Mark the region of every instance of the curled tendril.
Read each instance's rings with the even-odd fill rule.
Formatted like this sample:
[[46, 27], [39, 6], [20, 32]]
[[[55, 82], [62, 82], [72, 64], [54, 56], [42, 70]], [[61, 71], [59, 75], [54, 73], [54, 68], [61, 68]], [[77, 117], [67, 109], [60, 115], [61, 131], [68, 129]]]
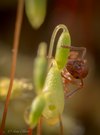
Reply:
[[52, 54], [54, 46], [54, 42], [58, 31], [61, 29], [64, 30], [61, 32], [68, 32], [68, 31], [67, 27], [63, 24], [58, 24], [60, 25], [56, 26], [52, 34], [51, 38], [49, 51], [48, 56], [50, 59], [52, 56]]

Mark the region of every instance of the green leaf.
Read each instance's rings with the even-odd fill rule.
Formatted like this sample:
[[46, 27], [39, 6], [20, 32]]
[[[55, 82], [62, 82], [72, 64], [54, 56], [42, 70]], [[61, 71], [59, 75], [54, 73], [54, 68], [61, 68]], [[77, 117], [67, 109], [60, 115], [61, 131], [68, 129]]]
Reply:
[[67, 31], [63, 32], [62, 33], [58, 41], [56, 50], [55, 59], [57, 62], [59, 69], [63, 69], [67, 63], [68, 58], [70, 50], [69, 48], [65, 48], [61, 47], [64, 45], [65, 46], [70, 46], [71, 45], [71, 41], [69, 32], [68, 31], [66, 32]]
[[47, 75], [47, 77], [45, 83], [44, 90], [43, 88], [44, 95], [46, 99], [46, 106], [43, 112], [43, 116], [49, 121], [47, 122], [55, 124], [57, 123], [59, 119], [58, 120], [59, 114], [61, 114], [63, 112], [64, 106], [64, 98], [63, 85], [61, 75], [57, 65], [56, 61], [54, 61], [52, 66]]
[[41, 26], [44, 21], [46, 14], [46, 12], [47, 0], [25, 0], [25, 4], [26, 14], [30, 23], [31, 24], [33, 28], [37, 29]]
[[43, 88], [47, 72], [47, 68], [48, 62], [46, 56], [47, 48], [47, 44], [43, 42], [41, 43], [40, 43], [38, 51], [38, 54], [36, 58], [35, 59], [33, 69], [33, 80], [36, 93], [39, 94], [41, 93]]
[[36, 97], [31, 106], [31, 110], [29, 116], [29, 121], [30, 127], [35, 127], [36, 126], [38, 122], [40, 117], [41, 117], [43, 111], [46, 103], [45, 99], [43, 95], [40, 95]]

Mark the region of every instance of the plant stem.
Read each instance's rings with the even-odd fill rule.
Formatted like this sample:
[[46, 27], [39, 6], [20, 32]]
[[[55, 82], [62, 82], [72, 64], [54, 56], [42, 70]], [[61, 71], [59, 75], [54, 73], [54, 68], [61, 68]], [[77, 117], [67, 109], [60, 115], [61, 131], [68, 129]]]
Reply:
[[37, 135], [42, 135], [42, 117], [40, 117], [37, 129]]
[[32, 128], [28, 128], [28, 135], [32, 135]]
[[16, 15], [15, 31], [14, 36], [13, 48], [12, 53], [13, 53], [12, 60], [11, 70], [10, 81], [9, 87], [7, 95], [5, 104], [4, 109], [2, 120], [1, 126], [0, 129], [0, 135], [3, 135], [3, 131], [5, 126], [6, 117], [8, 109], [9, 101], [10, 101], [10, 97], [12, 89], [13, 83], [15, 72], [16, 67], [17, 55], [19, 43], [20, 34], [21, 30], [21, 27], [23, 15], [24, 4], [24, 0], [18, 0], [17, 17]]
[[57, 34], [57, 32], [61, 29], [62, 29], [64, 33], [66, 31], [67, 33], [68, 30], [66, 26], [62, 24], [58, 24], [60, 25], [56, 26], [52, 34], [51, 38], [49, 51], [48, 56], [48, 58], [52, 58], [53, 49], [54, 45], [55, 38]]
[[59, 116], [60, 124], [59, 122], [60, 126], [60, 135], [64, 135], [64, 133], [62, 121], [60, 114]]

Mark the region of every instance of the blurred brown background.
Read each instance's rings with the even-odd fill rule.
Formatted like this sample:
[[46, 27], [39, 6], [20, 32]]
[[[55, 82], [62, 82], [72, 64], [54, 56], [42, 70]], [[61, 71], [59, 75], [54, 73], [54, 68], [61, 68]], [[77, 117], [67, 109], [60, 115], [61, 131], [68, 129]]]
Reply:
[[[55, 26], [61, 23], [65, 24], [68, 28], [72, 39], [72, 46], [83, 46], [87, 48], [87, 54], [89, 69], [89, 74], [86, 80], [85, 87], [84, 89], [76, 94], [70, 99], [66, 100], [65, 114], [71, 117], [75, 118], [76, 124], [76, 130], [68, 135], [100, 135], [100, 1], [98, 0], [48, 0], [47, 11], [46, 17], [44, 22], [42, 26], [38, 30], [34, 30], [29, 23], [26, 16], [24, 11], [24, 16], [23, 20], [19, 51], [17, 65], [16, 73], [16, 77], [21, 78], [25, 77], [26, 78], [32, 79], [32, 74], [33, 60], [37, 50], [38, 45], [41, 41], [45, 41], [49, 44], [51, 35], [53, 30]], [[5, 76], [9, 76], [10, 74], [11, 58], [12, 54], [11, 49], [12, 51], [13, 38], [15, 22], [17, 4], [17, 0], [0, 0], [0, 77]], [[77, 128], [80, 129], [77, 132]]]

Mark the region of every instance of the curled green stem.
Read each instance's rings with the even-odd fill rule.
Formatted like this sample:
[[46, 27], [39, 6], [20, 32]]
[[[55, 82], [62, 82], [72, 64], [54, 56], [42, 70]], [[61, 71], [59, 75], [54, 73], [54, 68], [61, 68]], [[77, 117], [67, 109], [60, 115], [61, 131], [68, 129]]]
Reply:
[[54, 46], [54, 42], [58, 31], [61, 29], [64, 30], [61, 32], [68, 32], [68, 31], [67, 27], [63, 24], [58, 24], [60, 25], [56, 26], [52, 34], [51, 38], [49, 51], [48, 56], [50, 58], [52, 58], [52, 55]]

